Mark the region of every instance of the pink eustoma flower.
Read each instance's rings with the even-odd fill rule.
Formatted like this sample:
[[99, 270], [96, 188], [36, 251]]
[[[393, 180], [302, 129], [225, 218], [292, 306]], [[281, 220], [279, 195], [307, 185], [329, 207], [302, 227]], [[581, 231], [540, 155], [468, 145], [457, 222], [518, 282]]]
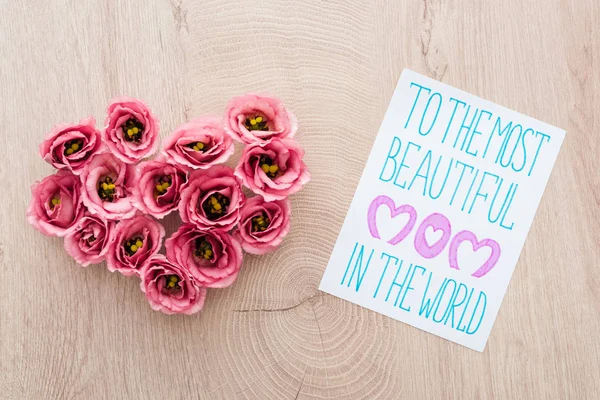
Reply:
[[159, 122], [152, 114], [146, 104], [141, 101], [130, 97], [122, 96], [113, 99], [107, 109], [106, 126], [102, 133], [102, 138], [109, 149], [117, 158], [126, 163], [135, 163], [152, 154], [156, 151], [158, 144]]
[[267, 201], [281, 200], [298, 191], [310, 180], [310, 174], [302, 159], [305, 151], [292, 139], [279, 140], [274, 139], [268, 142], [252, 144], [246, 147], [236, 168], [235, 175], [241, 179], [244, 185], [257, 194], [261, 195]]
[[167, 258], [173, 262], [186, 268], [201, 285], [213, 288], [223, 288], [232, 284], [237, 277], [242, 263], [242, 248], [236, 239], [226, 232], [217, 230], [202, 231], [190, 224], [183, 224], [165, 243]]
[[238, 228], [233, 234], [241, 243], [244, 250], [250, 254], [261, 255], [276, 249], [290, 230], [290, 218], [291, 208], [288, 200], [278, 200], [271, 202], [265, 202], [261, 196], [257, 196], [248, 199], [241, 211], [240, 220]]
[[91, 264], [99, 263], [105, 259], [110, 246], [111, 235], [114, 228], [114, 222], [107, 220], [99, 215], [94, 215], [86, 212], [66, 235], [64, 241], [64, 245], [66, 252], [74, 258], [76, 262], [85, 267]]
[[51, 175], [38, 182], [34, 183], [31, 188], [32, 195], [30, 203], [26, 213], [28, 221], [31, 225], [46, 236], [64, 236], [82, 216], [85, 210], [81, 198], [81, 184], [79, 178], [68, 171], [63, 170]]
[[203, 307], [206, 296], [206, 289], [198, 284], [185, 268], [171, 262], [160, 253], [148, 259], [141, 271], [141, 279], [140, 288], [145, 294], [148, 301], [153, 309], [168, 314], [185, 314], [190, 315], [199, 312]]
[[59, 124], [52, 129], [41, 144], [39, 150], [41, 157], [57, 169], [67, 169], [78, 175], [92, 156], [97, 153], [103, 148], [100, 133], [95, 127], [95, 120], [92, 116], [80, 121], [79, 124]]
[[287, 110], [279, 99], [273, 96], [256, 94], [248, 94], [232, 98], [227, 106], [224, 119], [225, 131], [235, 139], [241, 142], [248, 144], [256, 142], [262, 142], [274, 138], [279, 138], [281, 139], [294, 136], [298, 128], [297, 120], [293, 114]]
[[187, 180], [187, 172], [180, 167], [176, 165], [169, 164], [161, 160], [156, 160], [140, 163], [137, 168], [136, 182], [133, 188], [133, 197], [134, 205], [140, 210], [157, 218], [162, 218], [178, 207], [181, 189]]
[[234, 175], [231, 168], [221, 165], [217, 165], [206, 171], [196, 170], [190, 174], [188, 182], [182, 191], [179, 206], [179, 212], [182, 220], [187, 223], [192, 223], [200, 229], [214, 229], [229, 230], [236, 225], [239, 219], [239, 211], [246, 200], [238, 180]]
[[83, 202], [87, 207], [90, 213], [97, 214], [109, 220], [129, 218], [136, 214], [136, 209], [132, 203], [132, 188], [135, 178], [135, 166], [123, 163], [109, 153], [101, 153], [92, 157], [90, 161], [83, 170], [80, 177], [83, 184], [82, 193]]
[[112, 272], [117, 271], [127, 276], [138, 274], [144, 262], [154, 255], [158, 253], [162, 245], [162, 241], [165, 235], [165, 231], [163, 227], [160, 223], [148, 216], [140, 215], [131, 219], [120, 222], [115, 227], [111, 242], [111, 246], [107, 256], [107, 267]]
[[163, 148], [163, 152], [166, 156], [168, 161], [182, 166], [186, 168], [197, 169], [205, 169], [209, 168], [213, 165], [225, 162], [234, 152], [233, 142], [230, 136], [226, 134], [223, 128], [222, 120], [218, 117], [212, 116], [204, 116], [192, 120], [180, 126], [164, 141]]

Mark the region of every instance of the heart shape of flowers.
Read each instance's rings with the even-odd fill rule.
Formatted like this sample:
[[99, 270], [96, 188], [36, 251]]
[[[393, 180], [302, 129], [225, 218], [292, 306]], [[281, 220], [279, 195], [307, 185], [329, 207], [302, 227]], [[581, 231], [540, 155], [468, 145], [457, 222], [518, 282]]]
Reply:
[[[277, 97], [260, 94], [247, 94], [232, 99], [227, 105], [224, 117], [206, 116], [196, 118], [180, 126], [165, 140], [158, 156], [148, 161], [159, 147], [159, 121], [144, 102], [127, 96], [117, 97], [109, 104], [103, 130], [95, 129], [95, 118], [89, 117], [76, 124], [59, 124], [50, 131], [39, 148], [40, 156], [59, 171], [32, 185], [32, 197], [27, 212], [27, 220], [44, 235], [64, 237], [65, 250], [83, 267], [106, 261], [109, 271], [140, 278], [140, 286], [152, 308], [168, 314], [194, 314], [203, 309], [207, 288], [226, 288], [235, 281], [242, 265], [243, 252], [259, 255], [274, 251], [290, 230], [291, 205], [287, 197], [301, 189], [311, 178], [303, 159], [304, 151], [293, 138], [298, 128], [298, 121]], [[183, 223], [165, 242], [165, 255], [161, 254], [165, 230], [158, 220], [177, 209]], [[222, 164], [234, 153], [234, 141], [243, 143], [245, 148], [235, 170]]]

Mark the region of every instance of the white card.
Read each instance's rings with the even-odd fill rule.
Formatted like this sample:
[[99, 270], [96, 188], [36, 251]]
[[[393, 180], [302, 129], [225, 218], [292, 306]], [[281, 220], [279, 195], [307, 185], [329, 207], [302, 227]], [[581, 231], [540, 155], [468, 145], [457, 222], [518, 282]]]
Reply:
[[564, 131], [411, 71], [404, 70], [397, 85], [320, 285], [321, 290], [478, 351], [483, 351], [564, 137]]

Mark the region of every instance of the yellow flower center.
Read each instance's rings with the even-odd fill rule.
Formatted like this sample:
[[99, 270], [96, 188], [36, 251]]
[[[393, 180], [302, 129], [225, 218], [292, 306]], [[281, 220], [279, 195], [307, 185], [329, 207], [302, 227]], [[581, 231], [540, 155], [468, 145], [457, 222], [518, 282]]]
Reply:
[[230, 204], [230, 200], [225, 196], [219, 193], [214, 193], [206, 199], [202, 205], [202, 209], [203, 209], [206, 215], [209, 220], [216, 220], [222, 216], [227, 214], [228, 205]]
[[179, 276], [175, 275], [167, 275], [163, 278], [165, 278], [165, 285], [164, 289], [169, 292], [171, 292], [175, 291], [179, 289], [179, 285], [178, 285], [181, 280]]
[[144, 125], [135, 118], [130, 118], [121, 127], [123, 131], [123, 136], [126, 141], [133, 142], [140, 142], [141, 140], [144, 129]]
[[141, 237], [135, 237], [128, 240], [127, 240], [123, 246], [128, 255], [132, 256], [133, 255], [139, 250], [143, 247], [143, 241]]
[[172, 179], [170, 175], [159, 177], [156, 181], [154, 193], [154, 197], [156, 198], [161, 195], [167, 192], [168, 188], [170, 187], [172, 183]]
[[254, 130], [263, 131], [268, 131], [269, 129], [266, 118], [264, 118], [261, 116], [256, 116], [251, 118], [247, 118], [245, 121], [245, 127], [250, 131], [256, 131]]
[[202, 142], [198, 141], [199, 142], [193, 142], [187, 145], [187, 147], [192, 149], [195, 151], [200, 151], [205, 152], [208, 148], [206, 144]]
[[98, 185], [97, 190], [101, 200], [111, 202], [114, 200], [115, 194], [115, 189], [116, 187], [111, 177], [105, 177], [98, 181], [97, 187]]
[[69, 141], [65, 142], [64, 147], [64, 154], [66, 155], [70, 155], [77, 152], [81, 149], [83, 145], [83, 141], [80, 139], [76, 139]]
[[273, 162], [273, 160], [269, 157], [264, 155], [262, 156], [261, 156], [259, 160], [259, 164], [264, 173], [271, 179], [275, 178], [278, 174], [279, 170], [279, 166]]
[[51, 210], [54, 210], [55, 207], [61, 203], [60, 197], [61, 196], [57, 194], [50, 200], [50, 204], [49, 205]]
[[203, 237], [195, 240], [195, 248], [194, 255], [197, 257], [202, 258], [206, 260], [208, 260], [212, 259], [213, 255], [213, 250], [211, 244]]
[[266, 230], [269, 226], [270, 222], [270, 220], [267, 215], [263, 211], [262, 215], [256, 216], [251, 219], [252, 227], [252, 232], [262, 232]]

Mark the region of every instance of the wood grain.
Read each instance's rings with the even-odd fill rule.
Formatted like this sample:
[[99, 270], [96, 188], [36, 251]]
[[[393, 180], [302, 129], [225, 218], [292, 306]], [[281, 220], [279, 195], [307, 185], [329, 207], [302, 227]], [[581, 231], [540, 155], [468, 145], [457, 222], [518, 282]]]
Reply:
[[[2, 197], [0, 251], [0, 399], [82, 398], [321, 399], [596, 399], [600, 397], [600, 5], [597, 0], [411, 1], [287, 1], [97, 0], [3, 1], [0, 16], [0, 117]], [[31, 183], [52, 171], [37, 155], [37, 145], [53, 124], [92, 115], [102, 124], [106, 104], [114, 95], [127, 94], [145, 99], [161, 119], [161, 137], [194, 116], [222, 112], [229, 97], [248, 91], [268, 91], [278, 94], [297, 115], [301, 124], [300, 139], [314, 179], [293, 201], [293, 229], [278, 252], [261, 258], [247, 257], [236, 285], [209, 293], [205, 310], [195, 317], [167, 316], [152, 311], [139, 291], [137, 281], [107, 271], [102, 265], [81, 269], [64, 253], [61, 240], [45, 238], [24, 220]], [[567, 136], [485, 351], [480, 354], [323, 293], [317, 287], [397, 79], [404, 66], [566, 130]]]

